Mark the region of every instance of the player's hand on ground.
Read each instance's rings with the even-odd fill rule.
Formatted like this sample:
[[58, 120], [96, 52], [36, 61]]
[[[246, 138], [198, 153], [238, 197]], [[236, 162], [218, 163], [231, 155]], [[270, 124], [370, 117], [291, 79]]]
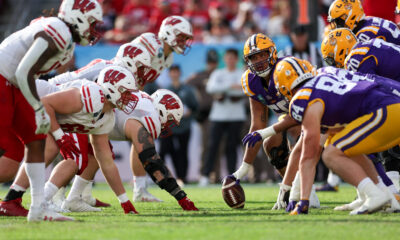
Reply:
[[297, 202], [297, 201], [292, 200], [291, 202], [290, 200], [286, 208], [286, 212], [290, 212], [294, 210], [296, 206]]
[[296, 204], [296, 206], [294, 210], [290, 212], [290, 215], [297, 215], [304, 214], [308, 214], [309, 202], [309, 200], [300, 200], [300, 202]]
[[287, 205], [286, 200], [285, 202], [285, 197], [289, 192], [291, 188], [291, 186], [286, 185], [282, 183], [280, 183], [280, 188], [276, 203], [275, 204], [272, 209], [273, 210], [275, 210], [286, 209]]
[[243, 145], [249, 144], [248, 145], [248, 147], [254, 147], [254, 145], [258, 142], [262, 140], [261, 134], [256, 131], [253, 132], [248, 134], [242, 139]]
[[130, 200], [127, 201], [123, 203], [121, 203], [121, 207], [123, 208], [125, 214], [138, 214], [138, 213], [134, 207]]
[[198, 210], [195, 206], [193, 202], [187, 197], [184, 197], [184, 198], [178, 201], [179, 205], [181, 206], [183, 210], [190, 211], [198, 211]]
[[64, 134], [61, 138], [56, 141], [56, 142], [60, 149], [60, 152], [64, 159], [75, 159], [79, 158], [80, 153], [80, 149], [75, 145], [76, 143], [75, 139], [70, 135]]
[[35, 113], [36, 129], [35, 133], [38, 134], [46, 134], [49, 132], [50, 128], [50, 118], [45, 109], [43, 105], [41, 107], [36, 110], [35, 109]]

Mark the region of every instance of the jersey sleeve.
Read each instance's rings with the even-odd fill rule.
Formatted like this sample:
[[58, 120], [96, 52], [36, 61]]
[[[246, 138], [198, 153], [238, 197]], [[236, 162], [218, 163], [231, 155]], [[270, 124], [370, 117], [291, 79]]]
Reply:
[[255, 95], [255, 94], [250, 88], [249, 82], [249, 78], [250, 70], [248, 70], [244, 72], [241, 78], [241, 83], [243, 91], [247, 96], [251, 97]]
[[299, 123], [301, 124], [303, 120], [304, 114], [309, 102], [312, 90], [305, 88], [307, 89], [302, 89], [297, 92], [291, 101], [289, 107], [289, 113], [291, 117]]
[[49, 18], [45, 18], [41, 23], [45, 33], [52, 39], [57, 47], [60, 51], [65, 51], [72, 48], [73, 47], [72, 36], [70, 31], [67, 25], [61, 20], [57, 18], [53, 17]]
[[[363, 64], [367, 64], [363, 67], [365, 68], [365, 66], [373, 67], [375, 68], [377, 64], [375, 55], [368, 54], [370, 50], [370, 47], [360, 44], [355, 47], [346, 58], [344, 64], [346, 69], [351, 71], [358, 72], [360, 67]], [[372, 60], [373, 61], [364, 62], [368, 59]], [[370, 72], [366, 72], [364, 73], [368, 73]]]
[[102, 110], [104, 105], [105, 99], [104, 93], [103, 92], [100, 86], [93, 82], [88, 82], [88, 81], [83, 84], [82, 85], [80, 90], [82, 103], [83, 103], [83, 111], [88, 113], [99, 114]]

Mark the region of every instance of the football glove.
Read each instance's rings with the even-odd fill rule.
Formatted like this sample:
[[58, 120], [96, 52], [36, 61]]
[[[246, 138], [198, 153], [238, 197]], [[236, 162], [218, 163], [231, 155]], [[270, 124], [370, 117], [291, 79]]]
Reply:
[[290, 212], [289, 216], [290, 215], [293, 215], [308, 214], [309, 202], [309, 200], [300, 200], [300, 202], [296, 204], [296, 206], [294, 210]]
[[276, 210], [285, 209], [287, 205], [286, 201], [285, 200], [285, 196], [287, 199], [289, 193], [291, 189], [291, 186], [286, 185], [282, 183], [279, 183], [280, 187], [280, 188], [276, 203], [275, 204], [272, 209], [272, 210]]
[[295, 209], [297, 202], [297, 201], [292, 200], [291, 202], [290, 200], [286, 208], [286, 212], [290, 212]]
[[64, 159], [78, 159], [80, 154], [81, 154], [80, 149], [75, 145], [76, 141], [75, 140], [72, 136], [65, 134], [60, 138], [61, 139], [56, 140], [56, 142], [60, 149], [60, 152]]
[[181, 206], [183, 210], [190, 211], [198, 211], [198, 210], [195, 206], [193, 202], [187, 197], [184, 197], [184, 198], [178, 201], [179, 205]]
[[262, 140], [262, 138], [259, 132], [258, 131], [254, 131], [254, 132], [247, 134], [242, 140], [243, 145], [244, 145], [248, 144], [248, 147], [254, 147], [256, 143]]
[[46, 134], [49, 132], [50, 128], [50, 118], [45, 109], [43, 105], [42, 105], [37, 109], [35, 111], [35, 116], [36, 128], [35, 133], [38, 134]]
[[138, 213], [134, 207], [130, 200], [127, 201], [123, 203], [121, 203], [121, 207], [123, 208], [125, 214], [138, 214]]

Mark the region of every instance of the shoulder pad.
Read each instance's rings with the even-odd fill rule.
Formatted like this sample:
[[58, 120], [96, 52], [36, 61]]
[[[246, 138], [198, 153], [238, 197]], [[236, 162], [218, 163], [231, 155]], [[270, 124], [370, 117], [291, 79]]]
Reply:
[[246, 95], [250, 97], [255, 95], [255, 94], [251, 89], [249, 83], [253, 78], [254, 77], [250, 70], [247, 70], [242, 74], [241, 81], [243, 91]]
[[102, 111], [104, 105], [105, 99], [105, 97], [102, 88], [97, 84], [93, 82], [86, 80], [82, 80], [83, 82], [80, 91], [83, 104], [83, 111], [90, 113], [96, 113], [100, 111]]
[[44, 30], [44, 31], [48, 36], [52, 38], [55, 44], [60, 51], [63, 51], [72, 48], [73, 43], [72, 40], [72, 36], [70, 31], [68, 27], [63, 21], [58, 18], [54, 17], [49, 17], [51, 18], [47, 18], [39, 19], [42, 21], [40, 21]]

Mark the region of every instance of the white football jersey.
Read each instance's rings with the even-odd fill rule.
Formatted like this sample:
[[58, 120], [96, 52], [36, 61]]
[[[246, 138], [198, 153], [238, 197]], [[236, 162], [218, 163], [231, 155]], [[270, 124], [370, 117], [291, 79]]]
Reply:
[[14, 33], [5, 39], [0, 45], [0, 74], [2, 75], [17, 87], [18, 85], [15, 75], [16, 70], [19, 64], [32, 45], [35, 39], [35, 35], [40, 32], [44, 32], [53, 40], [59, 51], [56, 55], [48, 60], [40, 70], [40, 71], [35, 74], [35, 78], [41, 75], [49, 72], [68, 62], [72, 57], [74, 52], [75, 44], [72, 39], [72, 36], [68, 26], [61, 20], [55, 17], [43, 17], [33, 20], [30, 25], [21, 30]]
[[71, 72], [66, 72], [62, 74], [56, 76], [50, 79], [49, 78], [49, 83], [58, 85], [61, 84], [71, 81], [81, 79], [86, 79], [90, 81], [94, 81], [97, 79], [100, 72], [103, 69], [114, 64], [115, 63], [111, 60], [95, 59], [85, 66], [75, 71]]
[[109, 139], [112, 140], [124, 141], [127, 140], [125, 132], [125, 125], [127, 120], [131, 119], [135, 119], [139, 121], [146, 129], [153, 138], [154, 139], [158, 138], [161, 132], [161, 124], [160, 120], [159, 115], [154, 106], [151, 98], [147, 93], [140, 91], [134, 93], [139, 99], [136, 107], [132, 113], [127, 114], [122, 111], [117, 109], [115, 113], [115, 125], [113, 129], [109, 134]]
[[40, 97], [56, 92], [72, 88], [76, 88], [79, 89], [83, 106], [82, 110], [76, 113], [66, 115], [60, 114], [56, 114], [57, 121], [60, 125], [63, 131], [68, 132], [73, 132], [87, 134], [108, 134], [112, 129], [115, 122], [114, 111], [111, 111], [103, 113], [102, 112], [104, 106], [105, 98], [102, 87], [94, 82], [85, 79], [83, 80], [78, 80], [72, 81], [59, 85], [55, 85], [43, 80], [36, 80], [36, 86]]
[[168, 68], [172, 65], [173, 61], [173, 56], [172, 52], [168, 57], [165, 57], [164, 52], [163, 44], [155, 34], [151, 33], [144, 33], [140, 35], [140, 36], [133, 40], [133, 42], [141, 45], [147, 49], [151, 57], [151, 62], [152, 70], [146, 73], [144, 78], [151, 82], [155, 81], [164, 69]]

